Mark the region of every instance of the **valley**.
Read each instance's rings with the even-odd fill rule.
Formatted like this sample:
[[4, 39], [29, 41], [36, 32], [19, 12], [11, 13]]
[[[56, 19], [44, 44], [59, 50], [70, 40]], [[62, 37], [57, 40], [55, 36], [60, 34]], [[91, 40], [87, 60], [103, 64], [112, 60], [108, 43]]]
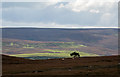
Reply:
[[81, 57], [92, 56], [103, 56], [118, 55], [118, 29], [80, 29], [68, 29], [44, 28], [3, 28], [2, 33], [3, 37], [2, 42], [2, 53], [8, 55], [12, 56], [21, 57], [32, 59], [42, 59], [61, 58], [71, 58], [70, 53], [74, 52], [78, 52], [79, 53]]

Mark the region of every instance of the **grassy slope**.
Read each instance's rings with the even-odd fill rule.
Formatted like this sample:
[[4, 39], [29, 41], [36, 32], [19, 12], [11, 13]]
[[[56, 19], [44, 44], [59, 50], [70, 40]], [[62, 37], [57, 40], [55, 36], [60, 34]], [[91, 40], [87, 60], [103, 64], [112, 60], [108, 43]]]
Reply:
[[[86, 53], [82, 51], [78, 51], [74, 50], [75, 51], [67, 50], [63, 49], [65, 48], [69, 49], [71, 48], [75, 49], [73, 48], [80, 48], [87, 47], [87, 46], [80, 44], [78, 44], [74, 42], [50, 42], [36, 43], [30, 43], [15, 41], [17, 42], [13, 41], [15, 42], [10, 41], [8, 42], [3, 42], [3, 47], [8, 47], [8, 49], [6, 48], [2, 48], [6, 51], [9, 51], [6, 53], [10, 53], [9, 47], [10, 48], [13, 48], [12, 51], [13, 50], [19, 51], [15, 49], [14, 48], [20, 48], [23, 49], [24, 53], [21, 53], [21, 51], [17, 52], [16, 53], [16, 54], [11, 54], [10, 56], [22, 57], [26, 57], [39, 56], [46, 56], [61, 57], [70, 57], [70, 53], [75, 52], [73, 51], [80, 53], [81, 56], [98, 56], [98, 55], [90, 53]], [[40, 52], [35, 51], [34, 53], [32, 52], [33, 53], [26, 53], [26, 50], [25, 52], [24, 49], [29, 49], [28, 50], [27, 52], [29, 51], [33, 49], [37, 49], [36, 48], [44, 49]], [[54, 48], [56, 47], [60, 49], [60, 50]], [[45, 49], [48, 48], [50, 49]], [[12, 53], [13, 53], [13, 51], [11, 52]], [[53, 48], [55, 49], [52, 49]]]
[[[35, 53], [25, 54], [21, 54], [9, 55], [11, 56], [22, 57], [26, 57], [39, 56], [47, 56], [60, 57], [71, 57], [70, 54], [71, 53], [75, 51], [71, 51], [61, 50], [44, 50], [44, 52], [47, 51], [54, 52], [52, 53]], [[74, 52], [78, 52], [80, 55], [81, 56], [97, 56], [99, 55], [88, 53], [76, 51]], [[58, 52], [60, 53], [55, 53]]]
[[[35, 53], [39, 53], [43, 54], [45, 49], [53, 50], [48, 52], [52, 52], [49, 54], [53, 53], [54, 50], [56, 50], [63, 51], [61, 50], [73, 51], [78, 50], [76, 51], [87, 53], [91, 55], [91, 53], [94, 54], [92, 53], [99, 55], [109, 55], [116, 54], [119, 52], [116, 50], [114, 50], [98, 46], [90, 46], [86, 44], [83, 44], [79, 42], [67, 42], [51, 41], [35, 41], [27, 40], [11, 39], [3, 39], [3, 46], [2, 44], [3, 48], [3, 53], [6, 54], [12, 55], [17, 54], [28, 54]], [[114, 43], [110, 43], [109, 45], [111, 44], [115, 46], [116, 47], [118, 47], [113, 44]], [[48, 53], [47, 51], [46, 53]]]

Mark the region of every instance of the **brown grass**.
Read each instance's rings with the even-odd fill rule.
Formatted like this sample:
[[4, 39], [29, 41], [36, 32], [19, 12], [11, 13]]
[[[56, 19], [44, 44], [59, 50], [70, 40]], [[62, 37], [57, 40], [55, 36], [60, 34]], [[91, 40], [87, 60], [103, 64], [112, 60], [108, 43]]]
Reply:
[[7, 76], [24, 75], [37, 75], [35, 76], [40, 75], [119, 75], [118, 67], [119, 67], [118, 62], [120, 59], [118, 56], [111, 56], [95, 57], [86, 57], [71, 59], [73, 58], [65, 58], [64, 60], [60, 59], [56, 59], [42, 60], [32, 60], [20, 58], [15, 57], [11, 57], [3, 55], [3, 66], [2, 70], [3, 72], [3, 76]]

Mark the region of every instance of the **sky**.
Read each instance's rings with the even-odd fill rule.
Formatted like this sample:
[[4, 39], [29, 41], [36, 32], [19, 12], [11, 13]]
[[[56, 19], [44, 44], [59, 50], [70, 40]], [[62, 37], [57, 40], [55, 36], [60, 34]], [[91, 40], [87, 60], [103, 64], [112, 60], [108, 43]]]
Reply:
[[49, 1], [49, 0], [45, 2], [43, 1], [33, 2], [35, 1], [29, 2], [31, 1], [23, 2], [22, 1], [18, 2], [13, 1], [11, 2], [2, 2], [2, 6], [0, 6], [1, 9], [2, 7], [2, 10], [0, 10], [2, 14], [2, 17], [0, 17], [0, 23], [2, 26], [3, 27], [30, 27], [47, 28], [105, 28], [118, 27], [118, 4], [117, 0], [76, 0], [69, 2], [71, 1]]

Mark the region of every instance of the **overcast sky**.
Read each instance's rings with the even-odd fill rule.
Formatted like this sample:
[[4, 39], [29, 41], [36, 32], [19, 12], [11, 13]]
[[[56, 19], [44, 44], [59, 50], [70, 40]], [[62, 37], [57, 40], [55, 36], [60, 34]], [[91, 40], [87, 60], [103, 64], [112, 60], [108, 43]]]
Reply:
[[[48, 28], [79, 28], [100, 27], [117, 27], [118, 25], [118, 2], [116, 2], [113, 0], [106, 0], [106, 2], [105, 2], [102, 0], [76, 0], [72, 2], [3, 2], [2, 5], [2, 19], [1, 18], [0, 20], [2, 20], [2, 25], [4, 27], [31, 27]], [[112, 2], [109, 2], [110, 1]]]

